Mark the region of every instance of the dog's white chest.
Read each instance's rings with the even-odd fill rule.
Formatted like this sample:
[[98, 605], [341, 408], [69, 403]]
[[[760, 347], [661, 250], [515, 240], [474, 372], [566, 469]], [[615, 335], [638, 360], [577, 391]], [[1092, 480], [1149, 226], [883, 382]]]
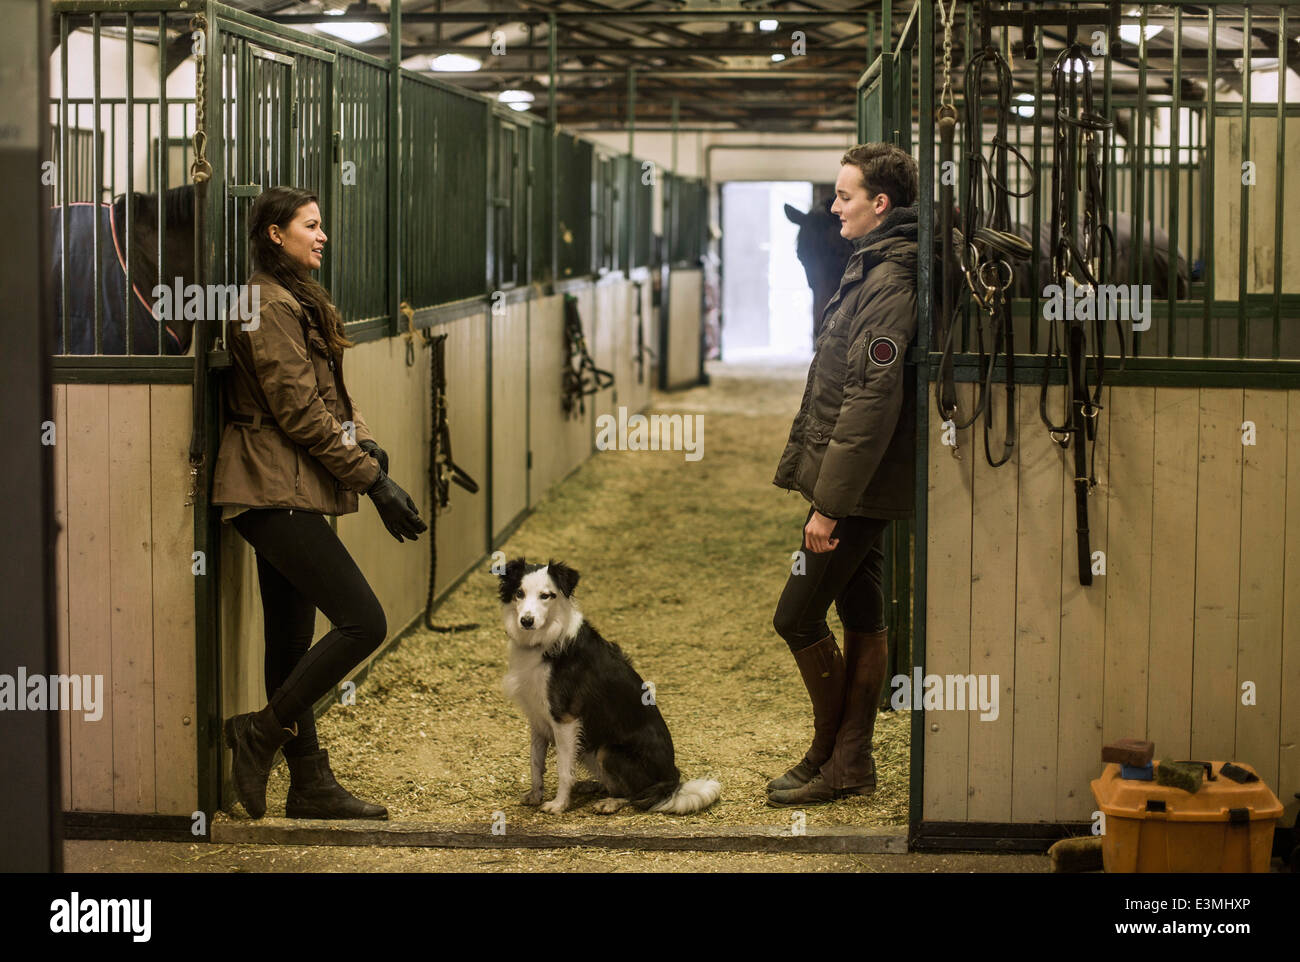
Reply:
[[551, 665], [543, 659], [541, 649], [523, 647], [512, 644], [508, 669], [503, 681], [503, 689], [508, 696], [520, 706], [534, 728], [551, 735], [553, 724], [549, 706], [548, 689]]

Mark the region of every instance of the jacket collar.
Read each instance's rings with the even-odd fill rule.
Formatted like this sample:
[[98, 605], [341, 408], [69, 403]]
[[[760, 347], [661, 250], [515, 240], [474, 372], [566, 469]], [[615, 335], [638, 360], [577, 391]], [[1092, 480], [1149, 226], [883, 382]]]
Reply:
[[918, 236], [917, 205], [907, 207], [892, 208], [876, 228], [853, 241], [853, 250], [842, 278], [842, 284], [858, 280], [875, 265], [885, 260], [908, 257], [914, 249]]

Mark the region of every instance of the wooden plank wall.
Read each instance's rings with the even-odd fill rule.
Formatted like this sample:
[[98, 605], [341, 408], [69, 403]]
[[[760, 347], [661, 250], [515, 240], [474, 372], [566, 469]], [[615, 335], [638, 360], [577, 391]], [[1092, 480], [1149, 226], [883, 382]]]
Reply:
[[703, 276], [700, 269], [671, 270], [669, 284], [668, 355], [662, 362], [668, 364], [666, 382], [669, 390], [697, 384], [699, 379], [701, 303]]
[[493, 317], [492, 357], [492, 426], [493, 482], [492, 498], [494, 542], [528, 507], [528, 359], [529, 301], [523, 300], [507, 305], [505, 314]]
[[[1252, 116], [1249, 159], [1254, 165], [1254, 184], [1246, 188], [1248, 231], [1255, 240], [1248, 249], [1246, 259], [1246, 292], [1271, 295], [1275, 285], [1275, 228], [1278, 190], [1282, 193], [1284, 211], [1300, 185], [1295, 163], [1300, 154], [1300, 119], [1287, 119], [1284, 134], [1288, 169], [1279, 171], [1277, 160], [1277, 118]], [[1241, 117], [1221, 117], [1216, 120], [1214, 204], [1214, 298], [1235, 303], [1239, 298], [1244, 130]], [[1282, 254], [1281, 293], [1300, 293], [1300, 218], [1284, 217], [1281, 227]], [[1238, 324], [1236, 316], [1212, 321], [1212, 355], [1222, 357], [1238, 357]], [[1273, 324], [1271, 317], [1248, 318], [1248, 357], [1271, 357]], [[1294, 317], [1282, 317], [1279, 351], [1281, 358], [1300, 358], [1300, 327]], [[1199, 323], [1192, 331], [1197, 354], [1201, 351]]]
[[[1096, 461], [1098, 486], [1088, 501], [1092, 551], [1104, 553], [1105, 571], [1087, 588], [1077, 582], [1072, 470], [1040, 424], [1036, 389], [1018, 390], [1019, 452], [1001, 469], [987, 467], [978, 430], [958, 432], [961, 460], [954, 459], [933, 424], [930, 442], [927, 645], [927, 673], [999, 675], [1000, 705], [996, 721], [980, 721], [977, 712], [935, 711], [926, 715], [923, 817], [926, 821], [1087, 822], [1096, 806], [1087, 783], [1099, 773], [1101, 744], [1121, 736], [1151, 738], [1161, 758], [1237, 759], [1254, 765], [1294, 818], [1300, 771], [1300, 592], [1285, 590], [1300, 583], [1300, 484], [1286, 481], [1300, 476], [1300, 392], [1209, 388], [1108, 387], [1103, 396]], [[971, 409], [972, 385], [958, 386], [963, 412]], [[1255, 444], [1243, 444], [1243, 423], [1253, 423]], [[1059, 418], [1060, 390], [1052, 391], [1049, 412]]]
[[189, 814], [197, 808], [194, 633], [193, 515], [187, 506], [190, 387], [163, 385], [56, 384], [52, 394], [56, 428], [54, 505], [59, 528], [55, 549], [60, 672], [102, 676], [102, 717], [91, 722], [83, 712], [59, 712], [63, 757], [63, 801], [66, 811]]

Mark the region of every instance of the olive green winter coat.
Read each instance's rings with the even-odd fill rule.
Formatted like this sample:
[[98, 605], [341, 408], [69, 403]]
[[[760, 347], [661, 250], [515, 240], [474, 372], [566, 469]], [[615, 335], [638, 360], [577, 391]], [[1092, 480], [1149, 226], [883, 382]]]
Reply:
[[836, 294], [828, 301], [802, 401], [773, 482], [778, 487], [799, 491], [821, 514], [834, 519], [850, 516], [896, 519], [913, 517], [916, 407], [912, 378], [905, 376], [904, 357], [917, 332], [917, 207], [891, 209], [881, 224], [856, 243]]

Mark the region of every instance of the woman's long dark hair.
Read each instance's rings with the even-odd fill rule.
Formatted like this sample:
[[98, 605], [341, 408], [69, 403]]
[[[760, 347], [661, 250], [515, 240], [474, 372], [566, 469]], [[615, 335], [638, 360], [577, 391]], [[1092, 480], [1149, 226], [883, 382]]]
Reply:
[[300, 209], [308, 203], [319, 203], [317, 196], [309, 190], [284, 186], [267, 188], [256, 198], [249, 212], [249, 247], [253, 268], [271, 275], [278, 283], [289, 291], [319, 323], [331, 353], [340, 358], [344, 349], [353, 345], [344, 334], [343, 323], [326, 290], [302, 265], [293, 260], [268, 236], [268, 229], [273, 224], [285, 231]]

